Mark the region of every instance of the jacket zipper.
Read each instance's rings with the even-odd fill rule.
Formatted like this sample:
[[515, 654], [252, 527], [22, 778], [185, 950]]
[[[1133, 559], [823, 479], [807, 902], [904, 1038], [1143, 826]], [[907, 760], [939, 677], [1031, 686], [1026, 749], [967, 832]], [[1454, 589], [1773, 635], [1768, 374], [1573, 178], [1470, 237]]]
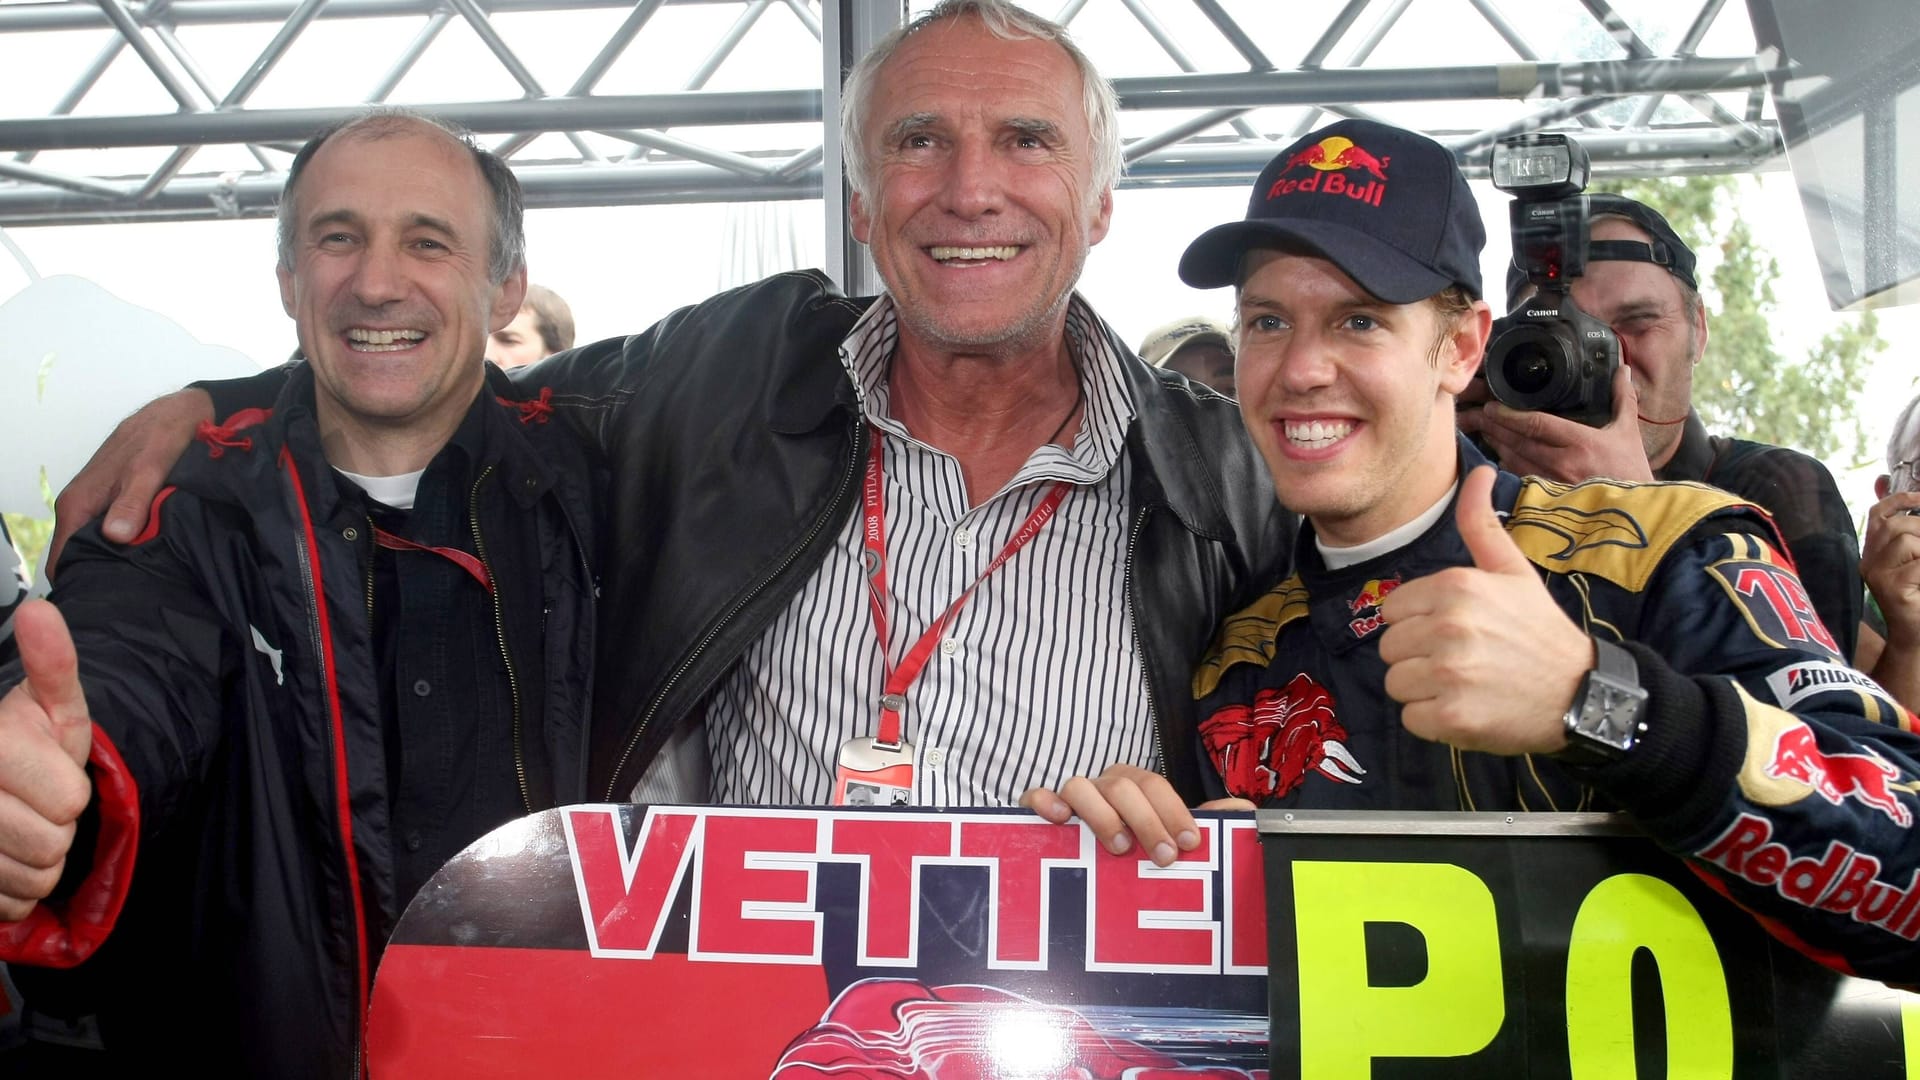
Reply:
[[374, 640], [374, 581], [377, 545], [374, 541], [375, 524], [372, 518], [369, 514], [365, 519], [366, 523], [367, 555], [363, 562], [363, 572], [367, 622], [367, 630], [369, 641]]
[[490, 463], [477, 478], [470, 491], [469, 518], [477, 555], [487, 572], [498, 647], [508, 678], [512, 710], [512, 737], [513, 763], [519, 794], [526, 813], [533, 813], [524, 757], [521, 698], [516, 674], [504, 630], [504, 619], [499, 584], [488, 558], [480, 524], [478, 499], [481, 487], [495, 469]]
[[291, 453], [283, 447], [279, 463], [289, 477], [302, 531], [301, 542], [297, 545], [301, 578], [309, 603], [309, 637], [327, 696], [329, 726], [336, 762], [335, 793], [343, 860], [346, 864], [348, 889], [353, 915], [355, 971], [355, 1023], [351, 1051], [352, 1077], [361, 1076], [368, 997], [365, 916], [351, 826], [351, 808], [345, 795], [346, 779], [346, 758], [337, 683], [332, 658], [315, 533], [304, 492], [304, 486]]
[[1139, 625], [1142, 612], [1135, 591], [1135, 557], [1145, 521], [1151, 510], [1151, 506], [1143, 506], [1135, 521], [1129, 537], [1124, 575], [1126, 593], [1130, 610], [1129, 624], [1134, 647], [1140, 658], [1149, 716], [1157, 746], [1157, 772], [1164, 778], [1170, 779], [1168, 739], [1162, 724], [1162, 717], [1156, 706], [1157, 697], [1150, 657], [1141, 638]]
[[785, 571], [817, 538], [851, 487], [863, 450], [865, 424], [856, 424], [853, 445], [838, 487], [826, 509], [799, 543], [789, 550], [774, 568], [724, 614], [673, 672], [651, 703], [623, 749], [602, 801], [614, 803], [622, 774], [633, 753], [663, 701], [730, 621]]

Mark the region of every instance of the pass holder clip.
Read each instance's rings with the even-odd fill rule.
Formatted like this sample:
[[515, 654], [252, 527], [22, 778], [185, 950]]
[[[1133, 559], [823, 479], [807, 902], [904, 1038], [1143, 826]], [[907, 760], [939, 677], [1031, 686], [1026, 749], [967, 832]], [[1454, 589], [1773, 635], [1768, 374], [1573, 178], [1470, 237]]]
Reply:
[[833, 796], [833, 805], [872, 806], [912, 806], [915, 760], [915, 749], [912, 743], [903, 739], [897, 743], [886, 743], [873, 736], [860, 736], [842, 743], [838, 756]]

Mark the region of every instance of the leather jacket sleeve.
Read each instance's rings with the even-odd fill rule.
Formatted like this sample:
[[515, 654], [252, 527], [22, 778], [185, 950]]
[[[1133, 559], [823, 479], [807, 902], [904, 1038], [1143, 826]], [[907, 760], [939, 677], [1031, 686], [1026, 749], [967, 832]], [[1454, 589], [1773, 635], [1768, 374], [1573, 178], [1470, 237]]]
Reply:
[[[97, 523], [76, 534], [64, 554], [59, 582], [51, 597], [64, 615], [74, 639], [82, 682], [96, 731], [90, 767], [97, 807], [81, 820], [96, 832], [75, 839], [74, 852], [93, 851], [91, 866], [71, 869], [60, 893], [44, 902], [25, 923], [0, 925], [0, 960], [67, 968], [85, 961], [113, 929], [135, 871], [139, 840], [163, 833], [201, 780], [222, 737], [223, 688], [233, 677], [235, 647], [163, 536], [118, 546], [100, 538]], [[22, 678], [17, 661], [0, 671], [0, 685], [10, 686]]]

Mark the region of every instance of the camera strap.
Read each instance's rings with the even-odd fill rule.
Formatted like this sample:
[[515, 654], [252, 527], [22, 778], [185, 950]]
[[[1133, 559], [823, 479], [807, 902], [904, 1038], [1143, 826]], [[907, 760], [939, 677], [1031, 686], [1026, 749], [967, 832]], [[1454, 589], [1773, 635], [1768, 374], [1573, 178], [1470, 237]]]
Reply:
[[1588, 243], [1588, 261], [1631, 261], [1651, 263], [1672, 270], [1675, 265], [1672, 250], [1665, 242], [1657, 241], [1651, 243], [1629, 240], [1595, 240]]

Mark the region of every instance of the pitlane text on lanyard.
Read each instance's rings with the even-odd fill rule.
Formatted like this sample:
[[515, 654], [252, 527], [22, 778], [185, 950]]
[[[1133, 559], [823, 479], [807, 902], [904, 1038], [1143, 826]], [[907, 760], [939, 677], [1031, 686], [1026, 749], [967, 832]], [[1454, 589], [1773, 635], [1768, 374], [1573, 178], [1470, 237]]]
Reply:
[[909, 688], [926, 665], [950, 622], [978, 586], [1040, 532], [1073, 485], [1065, 481], [1057, 482], [980, 576], [936, 619], [907, 652], [897, 667], [886, 660], [889, 621], [886, 586], [883, 478], [883, 434], [874, 427], [871, 452], [863, 488], [863, 542], [870, 610], [885, 669], [884, 691], [879, 703], [879, 727], [876, 735], [856, 737], [842, 744], [837, 761], [833, 798], [834, 805], [911, 806], [914, 783], [915, 748], [903, 735], [903, 717]]

